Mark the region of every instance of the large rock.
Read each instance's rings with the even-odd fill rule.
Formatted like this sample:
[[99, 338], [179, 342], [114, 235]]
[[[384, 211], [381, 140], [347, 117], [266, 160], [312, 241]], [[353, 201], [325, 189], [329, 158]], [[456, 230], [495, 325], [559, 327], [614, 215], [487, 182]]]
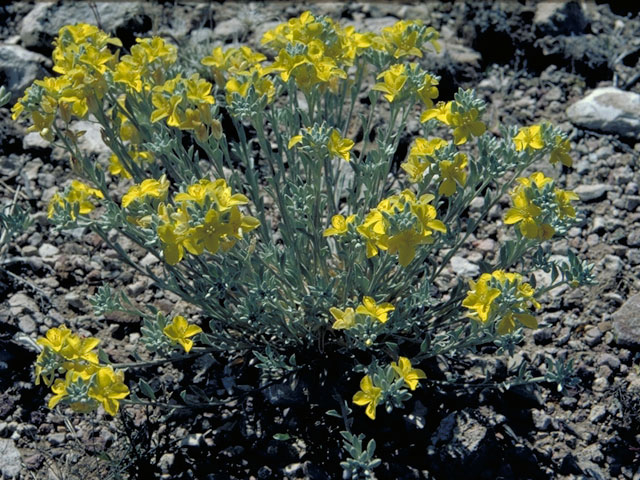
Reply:
[[538, 34], [543, 35], [565, 35], [583, 33], [589, 23], [579, 2], [575, 1], [559, 2], [553, 2], [541, 2], [537, 4], [533, 22]]
[[78, 145], [81, 151], [87, 155], [94, 155], [104, 161], [108, 160], [112, 152], [102, 139], [101, 126], [96, 122], [85, 120], [78, 120], [70, 124], [71, 130], [76, 131], [82, 131], [86, 132], [78, 139]]
[[0, 85], [4, 85], [11, 93], [11, 102], [15, 102], [23, 93], [26, 88], [35, 80], [44, 77], [47, 73], [46, 67], [51, 65], [51, 61], [42, 55], [30, 51], [17, 45], [5, 45], [0, 45]]
[[613, 316], [613, 330], [615, 335], [616, 341], [619, 345], [636, 348], [640, 347], [640, 294], [637, 294], [627, 300]]
[[580, 127], [614, 134], [631, 139], [640, 140], [640, 94], [625, 91], [612, 87], [597, 88], [583, 99], [570, 106], [567, 110], [567, 114], [572, 123]]
[[18, 478], [21, 468], [21, 458], [19, 450], [17, 449], [13, 440], [7, 439], [0, 439], [0, 470], [2, 478]]
[[47, 53], [52, 50], [52, 42], [62, 26], [79, 23], [86, 23], [98, 25], [104, 30], [121, 38], [125, 44], [132, 43], [136, 33], [143, 33], [151, 29], [151, 18], [145, 14], [144, 7], [141, 2], [95, 2], [96, 10], [94, 11], [91, 6], [92, 2], [47, 2], [45, 3], [37, 3], [30, 13], [25, 16], [21, 24], [20, 35], [23, 45], [27, 48]]

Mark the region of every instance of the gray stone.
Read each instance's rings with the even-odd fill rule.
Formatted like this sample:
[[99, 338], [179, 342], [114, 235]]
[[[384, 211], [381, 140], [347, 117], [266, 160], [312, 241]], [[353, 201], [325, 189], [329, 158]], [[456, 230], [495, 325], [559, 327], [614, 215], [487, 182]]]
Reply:
[[21, 96], [26, 88], [35, 80], [43, 77], [47, 75], [47, 71], [44, 66], [51, 66], [51, 61], [42, 55], [28, 50], [17, 45], [10, 45], [2, 44], [0, 47], [0, 78], [5, 87], [11, 92], [11, 101], [14, 102]]
[[533, 22], [538, 34], [545, 35], [566, 35], [579, 33], [583, 33], [589, 23], [579, 2], [575, 1], [569, 1], [567, 2], [541, 2], [537, 4]]
[[[52, 43], [62, 26], [78, 23], [98, 24], [97, 18], [89, 2], [47, 2], [38, 4], [23, 18], [20, 28], [20, 37], [24, 46], [31, 49], [47, 52], [52, 51]], [[113, 34], [132, 37], [136, 33], [142, 33], [148, 31], [151, 26], [151, 19], [145, 14], [143, 4], [139, 2], [95, 2], [96, 8], [102, 29]]]
[[36, 302], [30, 297], [22, 292], [19, 292], [12, 295], [8, 300], [8, 304], [9, 304], [12, 315], [17, 315], [21, 313], [26, 310], [32, 312], [40, 312]]
[[587, 96], [570, 106], [567, 110], [567, 114], [572, 123], [580, 127], [614, 134], [631, 139], [640, 140], [640, 94], [625, 91], [612, 87], [604, 87], [596, 89]]
[[99, 158], [106, 161], [112, 153], [108, 146], [103, 141], [100, 125], [94, 122], [83, 120], [78, 120], [80, 121], [71, 122], [70, 126], [73, 131], [84, 131], [85, 133], [79, 138], [78, 143], [81, 152], [82, 152], [86, 155], [95, 155]]
[[580, 198], [580, 200], [585, 202], [594, 201], [602, 198], [606, 193], [609, 189], [609, 186], [605, 184], [594, 184], [592, 185], [581, 185], [574, 189], [574, 191]]
[[596, 423], [601, 421], [606, 415], [606, 409], [603, 405], [599, 404], [594, 406], [593, 406], [590, 413], [588, 418], [590, 422], [595, 424]]
[[552, 424], [552, 417], [542, 410], [536, 409], [532, 409], [532, 417], [534, 425], [539, 431], [547, 431]]
[[18, 326], [21, 331], [27, 334], [34, 333], [37, 329], [37, 325], [33, 318], [29, 315], [21, 315], [18, 320]]
[[584, 340], [587, 345], [592, 346], [596, 345], [601, 342], [602, 337], [602, 333], [599, 328], [593, 327], [585, 332], [585, 336]]
[[22, 141], [24, 150], [36, 150], [51, 149], [51, 144], [41, 136], [39, 132], [29, 132], [24, 136]]
[[39, 256], [44, 258], [51, 257], [52, 257], [59, 254], [59, 249], [55, 246], [49, 243], [45, 243], [40, 246], [38, 250]]
[[248, 32], [248, 28], [246, 24], [237, 18], [232, 18], [219, 23], [218, 23], [213, 30], [212, 35], [212, 40], [227, 41], [232, 41], [237, 42], [244, 38]]
[[19, 450], [16, 447], [14, 441], [7, 439], [0, 439], [0, 471], [5, 478], [17, 478], [19, 475], [21, 467], [21, 458]]
[[598, 356], [597, 364], [598, 366], [602, 365], [606, 365], [614, 371], [619, 369], [621, 365], [620, 359], [616, 356], [610, 353], [603, 353]]
[[636, 294], [625, 302], [613, 315], [613, 330], [617, 344], [632, 347], [640, 347], [640, 294]]
[[453, 272], [464, 277], [476, 277], [480, 272], [479, 266], [475, 264], [470, 262], [466, 259], [462, 257], [458, 256], [453, 256], [451, 259], [451, 267]]
[[640, 229], [636, 229], [631, 232], [627, 235], [627, 246], [631, 247], [635, 247], [640, 246]]

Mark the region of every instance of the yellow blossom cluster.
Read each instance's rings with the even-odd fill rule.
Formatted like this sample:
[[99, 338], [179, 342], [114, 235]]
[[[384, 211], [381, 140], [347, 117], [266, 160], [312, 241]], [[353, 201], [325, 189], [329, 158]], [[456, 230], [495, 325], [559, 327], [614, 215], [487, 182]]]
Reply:
[[[40, 337], [36, 342], [44, 348], [35, 362], [36, 384], [39, 384], [41, 377], [47, 386], [51, 386], [53, 394], [49, 401], [49, 408], [53, 408], [61, 402], [69, 404], [74, 411], [89, 413], [102, 405], [106, 412], [113, 416], [117, 414], [120, 401], [129, 395], [129, 389], [124, 383], [123, 372], [114, 370], [111, 366], [101, 365], [95, 349], [99, 343], [99, 339], [91, 337], [82, 338], [73, 333], [65, 325], [48, 330], [44, 337]], [[64, 378], [54, 379], [57, 374], [64, 374]]]
[[520, 233], [526, 238], [542, 241], [550, 239], [555, 233], [554, 223], [562, 224], [566, 218], [575, 218], [576, 212], [571, 202], [579, 198], [574, 192], [555, 188], [552, 179], [546, 176], [541, 172], [536, 172], [528, 177], [517, 178], [518, 185], [510, 194], [514, 206], [506, 212], [504, 220], [505, 224], [519, 224]]
[[407, 66], [404, 64], [394, 64], [388, 69], [380, 73], [377, 77], [378, 80], [382, 79], [383, 81], [375, 84], [372, 89], [383, 93], [385, 98], [391, 103], [403, 100], [410, 97], [414, 97], [420, 100], [429, 109], [433, 107], [433, 99], [437, 98], [439, 94], [437, 87], [439, 81], [434, 77], [420, 68], [417, 63], [412, 63]]
[[33, 123], [27, 131], [37, 131], [45, 140], [53, 141], [54, 137], [52, 126], [57, 114], [68, 124], [72, 117], [84, 118], [90, 110], [99, 108], [99, 103], [108, 87], [104, 75], [105, 71], [114, 69], [118, 56], [110, 51], [109, 45], [121, 46], [120, 40], [110, 37], [95, 26], [84, 24], [73, 25], [60, 28], [59, 36], [54, 42], [55, 47], [52, 56], [54, 64], [53, 70], [61, 76], [49, 77], [35, 81], [33, 85], [26, 90], [25, 94], [12, 108], [12, 117], [15, 121], [25, 109], [30, 112]]
[[[370, 419], [375, 420], [376, 416], [376, 407], [383, 399], [383, 390], [382, 386], [376, 385], [374, 378], [370, 375], [365, 375], [360, 382], [360, 390], [354, 394], [352, 401], [357, 405], [362, 406], [366, 406], [365, 413]], [[412, 391], [417, 388], [420, 379], [425, 379], [426, 375], [423, 370], [414, 368], [408, 358], [400, 356], [397, 362], [391, 362], [390, 367], [396, 380], [402, 380]]]
[[418, 245], [430, 244], [434, 242], [433, 234], [435, 231], [445, 233], [447, 228], [441, 221], [436, 219], [436, 208], [429, 203], [435, 198], [430, 194], [425, 194], [418, 198], [412, 191], [405, 189], [400, 193], [389, 197], [381, 201], [376, 208], [371, 209], [364, 218], [363, 222], [356, 226], [356, 231], [365, 241], [367, 259], [376, 256], [381, 249], [393, 254], [398, 254], [399, 263], [404, 267], [408, 266], [415, 256]]
[[466, 109], [461, 105], [453, 100], [448, 102], [439, 102], [435, 107], [425, 111], [421, 116], [421, 122], [425, 122], [432, 119], [435, 119], [453, 129], [454, 143], [457, 145], [465, 144], [472, 136], [476, 137], [482, 135], [486, 130], [486, 126], [479, 118], [481, 113], [475, 108]]
[[357, 314], [373, 319], [383, 324], [387, 322], [389, 313], [396, 309], [390, 302], [377, 303], [374, 298], [368, 296], [364, 296], [362, 303], [357, 306], [355, 310], [350, 306], [343, 311], [335, 307], [330, 308], [330, 312], [335, 321], [331, 327], [337, 330], [354, 328], [359, 321]]
[[399, 166], [409, 175], [409, 180], [415, 183], [420, 182], [423, 178], [426, 171], [433, 167], [433, 172], [439, 174], [440, 184], [438, 193], [447, 197], [452, 196], [456, 191], [458, 186], [464, 187], [467, 179], [467, 173], [466, 168], [468, 164], [467, 154], [460, 152], [455, 155], [452, 160], [435, 161], [435, 152], [439, 149], [449, 144], [441, 138], [434, 138], [429, 140], [422, 138], [417, 138], [414, 142], [408, 154], [406, 161]]
[[73, 221], [76, 217], [75, 210], [77, 207], [79, 215], [86, 215], [95, 209], [95, 205], [89, 200], [92, 198], [100, 199], [104, 198], [103, 193], [99, 190], [91, 187], [75, 179], [71, 184], [64, 195], [56, 192], [50, 200], [47, 209], [47, 218], [53, 218], [57, 210], [64, 210], [68, 204], [70, 207], [70, 215]]
[[308, 147], [316, 153], [317, 150], [322, 150], [326, 149], [330, 157], [340, 157], [346, 161], [350, 161], [350, 152], [354, 145], [353, 141], [347, 138], [343, 138], [337, 129], [328, 129], [323, 124], [318, 128], [306, 128], [302, 130], [301, 134], [291, 137], [288, 143], [288, 148], [290, 149], [297, 145]]
[[522, 275], [515, 273], [508, 273], [501, 270], [497, 270], [490, 274], [486, 273], [481, 275], [477, 282], [470, 280], [470, 290], [461, 304], [471, 311], [467, 314], [472, 319], [485, 324], [498, 320], [497, 333], [502, 335], [514, 331], [519, 324], [529, 328], [537, 328], [537, 321], [530, 311], [531, 306], [537, 309], [541, 306], [535, 298], [535, 290], [530, 284], [523, 281]]
[[234, 195], [224, 179], [214, 180], [202, 179], [198, 182], [188, 186], [185, 192], [177, 193], [173, 198], [173, 203], [160, 203], [156, 210], [160, 221], [157, 230], [157, 234], [162, 243], [164, 258], [168, 264], [175, 265], [181, 261], [186, 251], [193, 255], [201, 255], [205, 250], [214, 255], [219, 249], [226, 251], [233, 247], [243, 234], [259, 227], [259, 221], [253, 217], [242, 213], [239, 207], [248, 203], [247, 197], [238, 193]]

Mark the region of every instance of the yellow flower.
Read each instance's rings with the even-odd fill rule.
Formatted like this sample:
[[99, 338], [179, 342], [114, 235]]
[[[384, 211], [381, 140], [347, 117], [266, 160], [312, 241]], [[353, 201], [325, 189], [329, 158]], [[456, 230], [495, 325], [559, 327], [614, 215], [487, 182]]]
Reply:
[[468, 162], [466, 154], [462, 153], [455, 154], [455, 156], [453, 161], [444, 160], [438, 163], [442, 182], [439, 188], [439, 194], [449, 197], [455, 193], [457, 184], [464, 186], [466, 182], [467, 174], [465, 170]]
[[348, 229], [348, 224], [353, 222], [357, 216], [355, 214], [349, 215], [346, 219], [343, 215], [339, 214], [333, 216], [331, 220], [332, 226], [328, 228], [323, 232], [323, 236], [326, 237], [334, 235], [343, 235], [347, 233]]
[[395, 307], [391, 303], [385, 302], [378, 305], [372, 297], [366, 296], [363, 299], [363, 303], [358, 306], [355, 313], [363, 314], [371, 317], [381, 322], [381, 323], [385, 323], [388, 319], [388, 312], [395, 310]]
[[545, 146], [542, 138], [540, 125], [532, 125], [534, 126], [521, 128], [518, 133], [513, 139], [516, 147], [516, 151], [521, 151], [529, 148], [534, 149], [541, 149]]
[[516, 320], [527, 328], [536, 329], [538, 325], [537, 321], [533, 315], [526, 313], [516, 313], [510, 312], [504, 316], [498, 324], [496, 331], [498, 334], [502, 335], [513, 332], [517, 328]]
[[551, 152], [550, 157], [550, 163], [553, 164], [557, 163], [559, 161], [564, 165], [568, 167], [572, 167], [572, 159], [569, 153], [571, 147], [568, 139], [563, 140], [559, 135], [555, 139], [555, 146]]
[[567, 191], [560, 189], [555, 189], [554, 193], [557, 205], [558, 212], [558, 216], [562, 218], [566, 217], [575, 218], [576, 214], [574, 207], [570, 204], [572, 200], [579, 200], [579, 196], [575, 193], [571, 191]]
[[445, 124], [449, 125], [450, 121], [449, 119], [453, 102], [449, 101], [450, 102], [439, 102], [435, 107], [425, 111], [421, 116], [420, 121], [424, 123], [431, 119], [436, 119]]
[[337, 130], [334, 128], [330, 135], [327, 147], [330, 153], [343, 159], [348, 162], [350, 159], [350, 150], [354, 147], [354, 142], [351, 140], [346, 138], [342, 138]]
[[172, 323], [163, 329], [164, 334], [173, 341], [179, 343], [184, 349], [188, 354], [193, 345], [193, 341], [188, 337], [191, 337], [202, 332], [202, 330], [198, 325], [189, 324], [183, 316], [178, 315], [174, 317]]
[[334, 317], [335, 321], [332, 326], [333, 329], [348, 329], [353, 327], [356, 323], [355, 317], [355, 313], [354, 309], [350, 307], [343, 311], [335, 307], [331, 307], [330, 310], [331, 315]]
[[70, 335], [66, 337], [63, 347], [62, 347], [59, 352], [65, 359], [74, 361], [77, 360], [84, 360], [94, 364], [98, 364], [98, 357], [97, 353], [91, 351], [100, 343], [99, 339], [93, 337], [81, 338], [75, 335]]
[[488, 320], [492, 305], [494, 300], [500, 296], [501, 291], [496, 288], [489, 287], [489, 282], [491, 279], [491, 274], [482, 274], [477, 283], [469, 280], [470, 289], [466, 297], [461, 304], [474, 312], [470, 314], [473, 318], [477, 318], [485, 324]]
[[108, 169], [110, 174], [116, 176], [120, 175], [127, 179], [132, 178], [132, 176], [121, 163], [117, 155], [111, 154], [109, 161], [110, 161]]
[[402, 378], [412, 391], [415, 390], [418, 385], [420, 379], [425, 379], [426, 375], [424, 371], [420, 369], [413, 369], [409, 359], [405, 357], [399, 357], [398, 363], [394, 362], [390, 363], [392, 368], [398, 376], [398, 378]]
[[413, 229], [407, 229], [389, 237], [383, 241], [390, 254], [398, 253], [398, 261], [403, 267], [407, 267], [415, 257], [416, 251], [416, 247], [421, 244], [432, 243], [431, 237], [431, 231], [420, 233]]
[[461, 113], [458, 112], [449, 114], [448, 120], [448, 124], [454, 128], [454, 144], [459, 145], [466, 143], [469, 137], [472, 135], [477, 137], [483, 134], [486, 130], [485, 124], [481, 121], [477, 120], [479, 113], [477, 109], [473, 108], [467, 112]]
[[360, 382], [360, 390], [353, 397], [353, 402], [357, 405], [362, 406], [366, 406], [365, 414], [373, 420], [375, 420], [377, 406], [380, 401], [381, 393], [381, 388], [374, 386], [370, 376], [366, 375]]
[[56, 352], [60, 352], [65, 343], [66, 339], [71, 335], [71, 330], [64, 325], [63, 326], [51, 328], [46, 332], [45, 337], [41, 337], [37, 339], [37, 343], [43, 347], [47, 347]]
[[117, 415], [119, 408], [119, 401], [128, 396], [130, 392], [128, 388], [124, 383], [124, 375], [122, 371], [115, 372], [112, 367], [103, 367], [98, 370], [94, 379], [94, 383], [89, 389], [88, 393], [89, 397], [94, 399], [101, 403], [106, 412], [113, 416]]
[[147, 197], [151, 197], [163, 200], [166, 196], [169, 188], [169, 183], [165, 175], [162, 175], [159, 180], [153, 179], [146, 179], [140, 184], [133, 185], [123, 197], [122, 200], [122, 207], [125, 208], [127, 207], [136, 200], [143, 199]]
[[538, 226], [536, 219], [543, 211], [529, 199], [525, 191], [521, 190], [511, 197], [515, 205], [506, 212], [504, 220], [504, 224], [515, 224], [520, 222], [520, 231], [524, 237], [532, 239], [538, 238]]
[[405, 67], [402, 63], [393, 65], [387, 70], [381, 73], [377, 76], [377, 80], [383, 77], [384, 81], [380, 83], [376, 83], [372, 88], [372, 90], [384, 92], [384, 96], [389, 102], [393, 102], [402, 92], [403, 87], [408, 77], [405, 72]]
[[438, 80], [429, 74], [425, 74], [423, 81], [423, 86], [418, 89], [416, 93], [418, 97], [425, 105], [429, 109], [433, 107], [433, 100], [439, 96], [439, 92], [436, 86], [439, 84]]

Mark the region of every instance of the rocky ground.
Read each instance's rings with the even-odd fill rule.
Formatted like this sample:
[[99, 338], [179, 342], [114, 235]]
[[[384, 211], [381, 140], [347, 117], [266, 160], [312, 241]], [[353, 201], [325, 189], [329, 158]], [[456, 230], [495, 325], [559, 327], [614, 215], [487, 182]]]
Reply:
[[[573, 146], [574, 168], [561, 170], [540, 166], [581, 196], [581, 224], [553, 247], [560, 259], [570, 247], [595, 265], [597, 287], [552, 291], [539, 316], [541, 327], [528, 335], [517, 356], [507, 361], [488, 348], [460, 359], [449, 368], [480, 378], [486, 370], [494, 381], [500, 381], [523, 361], [544, 373], [544, 356], [573, 360], [579, 383], [567, 392], [557, 392], [551, 383], [540, 388], [508, 390], [448, 387], [435, 383], [419, 390], [409, 408], [361, 425], [363, 433], [378, 440], [377, 456], [384, 460], [376, 472], [380, 479], [447, 478], [510, 479], [640, 479], [640, 294], [640, 19], [634, 9], [598, 3], [534, 3], [529, 1], [409, 4], [387, 3], [281, 3], [217, 4], [166, 2], [161, 4], [111, 3], [13, 3], [0, 7], [0, 83], [9, 86], [15, 100], [32, 80], [50, 72], [51, 39], [62, 24], [100, 19], [100, 25], [131, 45], [136, 35], [163, 34], [181, 45], [192, 43], [216, 45], [244, 42], [257, 46], [263, 31], [307, 9], [374, 31], [403, 18], [420, 18], [442, 32], [443, 53], [427, 55], [425, 65], [441, 76], [441, 99], [448, 100], [459, 87], [474, 87], [489, 104], [487, 123], [528, 125], [546, 119], [568, 131]], [[47, 225], [45, 209], [49, 197], [71, 175], [64, 154], [45, 145], [36, 134], [25, 135], [25, 123], [12, 122], [7, 109], [0, 109], [0, 206], [9, 205], [14, 198], [33, 211], [34, 225], [0, 255], [0, 465], [3, 478], [55, 479], [96, 478], [196, 478], [200, 479], [339, 478], [340, 426], [323, 413], [333, 406], [330, 399], [309, 401], [298, 389], [276, 386], [243, 397], [222, 409], [161, 417], [150, 411], [132, 410], [114, 423], [99, 415], [79, 416], [46, 409], [47, 388], [33, 386], [32, 363], [36, 355], [23, 338], [35, 338], [62, 321], [83, 333], [100, 336], [106, 352], [117, 362], [127, 358], [139, 340], [139, 325], [130, 317], [94, 317], [88, 299], [102, 284], [124, 289], [137, 303], [152, 303], [167, 312], [184, 309], [175, 299], [120, 265], [113, 252], [82, 230], [58, 235]], [[255, 374], [242, 358], [220, 359], [212, 365], [196, 361], [176, 369], [158, 368], [157, 375], [179, 383], [185, 367], [197, 372], [195, 383], [217, 382], [222, 394], [230, 381], [256, 385]], [[502, 212], [497, 208], [490, 227], [454, 260], [457, 273], [470, 276], [478, 274], [477, 261], [492, 254], [506, 232], [496, 224]], [[84, 147], [99, 157], [106, 154], [98, 132], [88, 123]], [[130, 245], [133, 256], [148, 266], [155, 261]], [[427, 365], [431, 378], [438, 378], [438, 365]], [[304, 388], [313, 392], [312, 379]]]

